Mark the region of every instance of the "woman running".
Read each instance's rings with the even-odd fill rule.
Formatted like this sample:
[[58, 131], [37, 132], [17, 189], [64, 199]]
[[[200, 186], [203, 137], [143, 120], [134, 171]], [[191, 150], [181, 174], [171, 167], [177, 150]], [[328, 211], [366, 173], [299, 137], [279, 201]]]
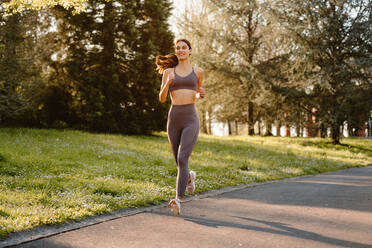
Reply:
[[188, 170], [188, 161], [198, 137], [200, 125], [194, 103], [199, 92], [201, 98], [205, 97], [205, 90], [201, 88], [203, 76], [203, 69], [191, 66], [189, 58], [192, 51], [191, 45], [189, 41], [185, 39], [179, 39], [174, 43], [175, 54], [171, 54], [164, 56], [157, 56], [156, 59], [157, 70], [163, 74], [159, 97], [160, 102], [165, 102], [169, 91], [170, 93], [172, 104], [168, 114], [167, 129], [168, 139], [170, 143], [177, 166], [178, 170], [176, 186], [176, 198], [171, 200], [168, 205], [174, 214], [180, 214], [181, 210], [181, 202], [184, 196], [186, 189], [191, 195], [195, 190], [195, 183], [196, 173]]

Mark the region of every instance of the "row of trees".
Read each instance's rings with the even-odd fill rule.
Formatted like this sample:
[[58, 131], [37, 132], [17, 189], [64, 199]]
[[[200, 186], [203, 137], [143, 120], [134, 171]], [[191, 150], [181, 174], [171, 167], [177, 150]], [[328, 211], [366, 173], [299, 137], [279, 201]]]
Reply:
[[206, 116], [230, 124], [234, 122], [246, 123], [248, 127], [248, 134], [253, 134], [253, 127], [256, 122], [266, 123], [266, 130], [271, 130], [272, 124], [294, 126], [299, 130], [308, 125], [311, 118], [316, 118], [315, 124], [322, 136], [326, 136], [326, 130], [330, 127], [333, 143], [340, 143], [340, 127], [346, 122], [350, 128], [359, 129], [371, 117], [372, 103], [372, 2], [364, 0], [311, 0], [307, 1], [273, 0], [260, 1], [252, 0], [202, 0], [189, 2], [185, 9], [184, 14], [178, 21], [181, 36], [190, 37], [194, 44], [193, 58], [195, 63], [203, 67], [207, 72], [205, 83], [209, 95], [200, 105], [203, 127], [207, 132]]
[[[152, 1], [148, 0], [91, 0], [84, 4], [85, 11], [78, 14], [71, 10], [58, 6], [36, 10], [29, 9], [11, 14], [1, 5], [0, 10], [0, 125], [19, 125], [53, 127], [68, 127], [93, 131], [147, 134], [155, 130], [164, 130], [166, 120], [167, 106], [159, 103], [157, 95], [160, 83], [160, 76], [155, 70], [155, 55], [171, 53], [174, 36], [169, 29], [168, 19], [171, 9], [171, 3], [167, 0]], [[18, 9], [13, 6], [13, 11]]]
[[[194, 50], [192, 59], [206, 70], [207, 99], [201, 100], [202, 131], [208, 132], [207, 121], [213, 118], [228, 123], [247, 123], [249, 134], [253, 134], [254, 123], [264, 123], [267, 131], [274, 125], [296, 126], [298, 130], [307, 125], [310, 119], [316, 118], [316, 126], [324, 137], [327, 127], [331, 129], [334, 143], [339, 143], [340, 126], [347, 122], [349, 127], [358, 129], [370, 116], [372, 103], [371, 68], [371, 21], [372, 3], [367, 0], [313, 0], [302, 2], [267, 0], [201, 0], [189, 2], [184, 15], [179, 21], [181, 35], [192, 40]], [[128, 0], [91, 0], [87, 2], [63, 1], [66, 6], [76, 8], [72, 10], [56, 6], [60, 1], [36, 1], [42, 7], [50, 4], [51, 8], [39, 10], [40, 6], [21, 1], [5, 1], [0, 7], [0, 125], [31, 125], [51, 127], [70, 127], [95, 131], [134, 133], [147, 133], [165, 128], [167, 106], [158, 104], [157, 96], [160, 78], [154, 70], [154, 59], [156, 55], [171, 52], [173, 39], [167, 23], [171, 8], [170, 1]], [[9, 16], [9, 11], [17, 12]], [[16, 13], [25, 7], [25, 11]]]

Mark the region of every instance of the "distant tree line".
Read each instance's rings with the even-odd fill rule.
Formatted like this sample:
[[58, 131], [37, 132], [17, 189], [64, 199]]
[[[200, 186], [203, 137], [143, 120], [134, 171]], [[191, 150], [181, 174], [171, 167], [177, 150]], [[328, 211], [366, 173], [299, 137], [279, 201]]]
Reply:
[[66, 9], [58, 5], [38, 10], [37, 6], [19, 11], [10, 15], [9, 9], [0, 6], [0, 126], [24, 126], [70, 128], [101, 132], [118, 132], [130, 134], [148, 134], [155, 130], [165, 130], [168, 104], [159, 104], [158, 97], [161, 76], [155, 70], [155, 55], [171, 53], [174, 37], [167, 22], [171, 12], [171, 2], [167, 0], [152, 1], [148, 0], [91, 0], [84, 3], [84, 12], [77, 14], [71, 9]]
[[302, 135], [302, 131], [305, 127], [309, 136], [317, 135], [325, 137], [328, 129], [335, 145], [340, 142], [340, 127], [347, 123], [351, 134], [365, 129], [365, 124], [372, 116], [372, 2], [367, 0], [311, 0], [307, 1], [267, 0], [263, 1], [251, 0], [202, 0], [189, 2], [182, 17], [177, 20], [182, 34], [191, 39], [194, 44], [193, 61], [206, 69], [206, 86], [208, 97], [202, 100], [199, 106], [203, 131], [209, 133], [211, 119], [228, 124], [229, 132], [240, 123], [244, 123], [248, 126], [247, 135], [254, 135], [254, 124], [265, 127], [266, 135], [271, 135], [272, 126], [296, 127], [297, 135]]

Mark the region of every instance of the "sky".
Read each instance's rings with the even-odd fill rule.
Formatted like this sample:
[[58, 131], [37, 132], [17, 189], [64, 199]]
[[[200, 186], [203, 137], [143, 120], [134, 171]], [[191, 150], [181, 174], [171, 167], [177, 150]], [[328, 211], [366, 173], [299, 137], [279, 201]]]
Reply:
[[177, 28], [175, 24], [175, 17], [181, 13], [184, 10], [185, 2], [187, 2], [187, 0], [172, 0], [174, 8], [172, 11], [172, 15], [169, 19], [169, 24], [170, 22], [171, 29], [176, 36], [177, 36]]

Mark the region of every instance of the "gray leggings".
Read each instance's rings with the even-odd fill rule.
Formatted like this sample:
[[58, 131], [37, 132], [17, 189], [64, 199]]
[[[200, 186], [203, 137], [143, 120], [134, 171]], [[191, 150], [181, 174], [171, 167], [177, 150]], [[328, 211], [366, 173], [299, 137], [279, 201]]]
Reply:
[[177, 181], [176, 185], [177, 197], [183, 197], [185, 192], [188, 180], [189, 174], [188, 165], [188, 161], [197, 140], [199, 132], [199, 125], [200, 127], [199, 119], [197, 115], [194, 102], [193, 104], [177, 105], [172, 105], [170, 109], [168, 114], [167, 131], [168, 135], [168, 139], [171, 145], [174, 157], [178, 167]]

